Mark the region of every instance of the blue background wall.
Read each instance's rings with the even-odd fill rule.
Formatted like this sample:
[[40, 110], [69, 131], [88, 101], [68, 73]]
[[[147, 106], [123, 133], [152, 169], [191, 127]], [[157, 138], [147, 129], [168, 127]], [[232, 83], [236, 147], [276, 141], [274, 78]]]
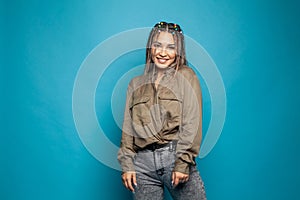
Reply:
[[[221, 136], [215, 148], [203, 159], [198, 160], [199, 168], [206, 185], [207, 195], [209, 200], [230, 199], [299, 199], [300, 171], [299, 148], [300, 142], [299, 107], [300, 41], [299, 1], [274, 1], [269, 0], [237, 1], [233, 0], [207, 1], [157, 1], [122, 1], [114, 0], [92, 1], [1, 1], [1, 85], [0, 198], [5, 200], [60, 199], [80, 200], [113, 199], [129, 199], [130, 195], [121, 184], [120, 172], [104, 165], [92, 156], [86, 149], [79, 138], [74, 124], [72, 112], [72, 91], [77, 72], [82, 62], [96, 45], [113, 35], [129, 29], [151, 26], [161, 20], [177, 22], [182, 26], [186, 34], [193, 38], [203, 46], [215, 61], [223, 78], [227, 96], [227, 113], [225, 125]], [[107, 136], [116, 144], [120, 138], [120, 130], [114, 126], [112, 134]], [[99, 122], [113, 128], [114, 122], [108, 120]], [[131, 56], [139, 63], [144, 59]], [[107, 114], [98, 113], [101, 120]]]

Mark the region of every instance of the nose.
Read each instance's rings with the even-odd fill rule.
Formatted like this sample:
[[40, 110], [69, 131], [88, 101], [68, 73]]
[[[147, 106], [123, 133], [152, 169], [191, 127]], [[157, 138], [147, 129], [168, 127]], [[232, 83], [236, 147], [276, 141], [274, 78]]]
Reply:
[[167, 56], [166, 49], [167, 48], [160, 48], [159, 53], [159, 55], [163, 57]]

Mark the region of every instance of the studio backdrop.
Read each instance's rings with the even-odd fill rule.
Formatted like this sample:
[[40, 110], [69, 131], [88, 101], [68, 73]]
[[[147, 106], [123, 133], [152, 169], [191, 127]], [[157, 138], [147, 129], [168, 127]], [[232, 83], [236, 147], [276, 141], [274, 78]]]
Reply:
[[[299, 105], [300, 42], [299, 1], [239, 1], [235, 0], [205, 1], [196, 0], [184, 1], [137, 1], [120, 1], [114, 0], [92, 1], [20, 1], [1, 1], [1, 92], [0, 199], [7, 200], [72, 200], [131, 199], [132, 195], [122, 184], [120, 167], [117, 161], [117, 152], [120, 142], [126, 91], [130, 79], [143, 73], [146, 41], [151, 27], [159, 21], [179, 23], [185, 34], [188, 64], [195, 71], [200, 81], [203, 95], [203, 139], [197, 167], [203, 179], [208, 200], [239, 199], [297, 199], [300, 182], [300, 171], [299, 148], [300, 144]], [[171, 199], [167, 192], [166, 199]]]

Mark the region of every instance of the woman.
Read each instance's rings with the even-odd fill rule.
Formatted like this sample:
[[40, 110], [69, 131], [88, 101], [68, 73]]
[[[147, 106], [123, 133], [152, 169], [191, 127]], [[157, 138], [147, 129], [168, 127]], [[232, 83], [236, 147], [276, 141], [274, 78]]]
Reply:
[[146, 54], [146, 65], [143, 75], [133, 78], [128, 87], [120, 149], [118, 153], [118, 159], [122, 168], [122, 178], [124, 186], [134, 193], [134, 199], [163, 199], [164, 186], [168, 189], [171, 195], [175, 199], [206, 199], [205, 191], [202, 180], [196, 167], [195, 159], [199, 152], [202, 134], [202, 99], [199, 81], [193, 70], [187, 66], [183, 33], [179, 25], [171, 23], [159, 22], [152, 29], [148, 38]]

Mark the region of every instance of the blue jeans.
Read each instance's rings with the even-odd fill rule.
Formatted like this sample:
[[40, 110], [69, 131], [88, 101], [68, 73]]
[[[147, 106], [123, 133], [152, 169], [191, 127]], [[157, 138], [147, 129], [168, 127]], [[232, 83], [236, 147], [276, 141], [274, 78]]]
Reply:
[[175, 149], [173, 145], [169, 146], [154, 150], [143, 150], [138, 152], [136, 156], [134, 161], [136, 170], [137, 184], [135, 188], [134, 199], [137, 200], [163, 200], [164, 196], [164, 186], [167, 188], [171, 195], [174, 200], [206, 200], [206, 196], [203, 182], [196, 167], [197, 166], [191, 166], [190, 169], [189, 180], [184, 183], [180, 183], [175, 187], [172, 186], [172, 171], [174, 167], [175, 157]]

